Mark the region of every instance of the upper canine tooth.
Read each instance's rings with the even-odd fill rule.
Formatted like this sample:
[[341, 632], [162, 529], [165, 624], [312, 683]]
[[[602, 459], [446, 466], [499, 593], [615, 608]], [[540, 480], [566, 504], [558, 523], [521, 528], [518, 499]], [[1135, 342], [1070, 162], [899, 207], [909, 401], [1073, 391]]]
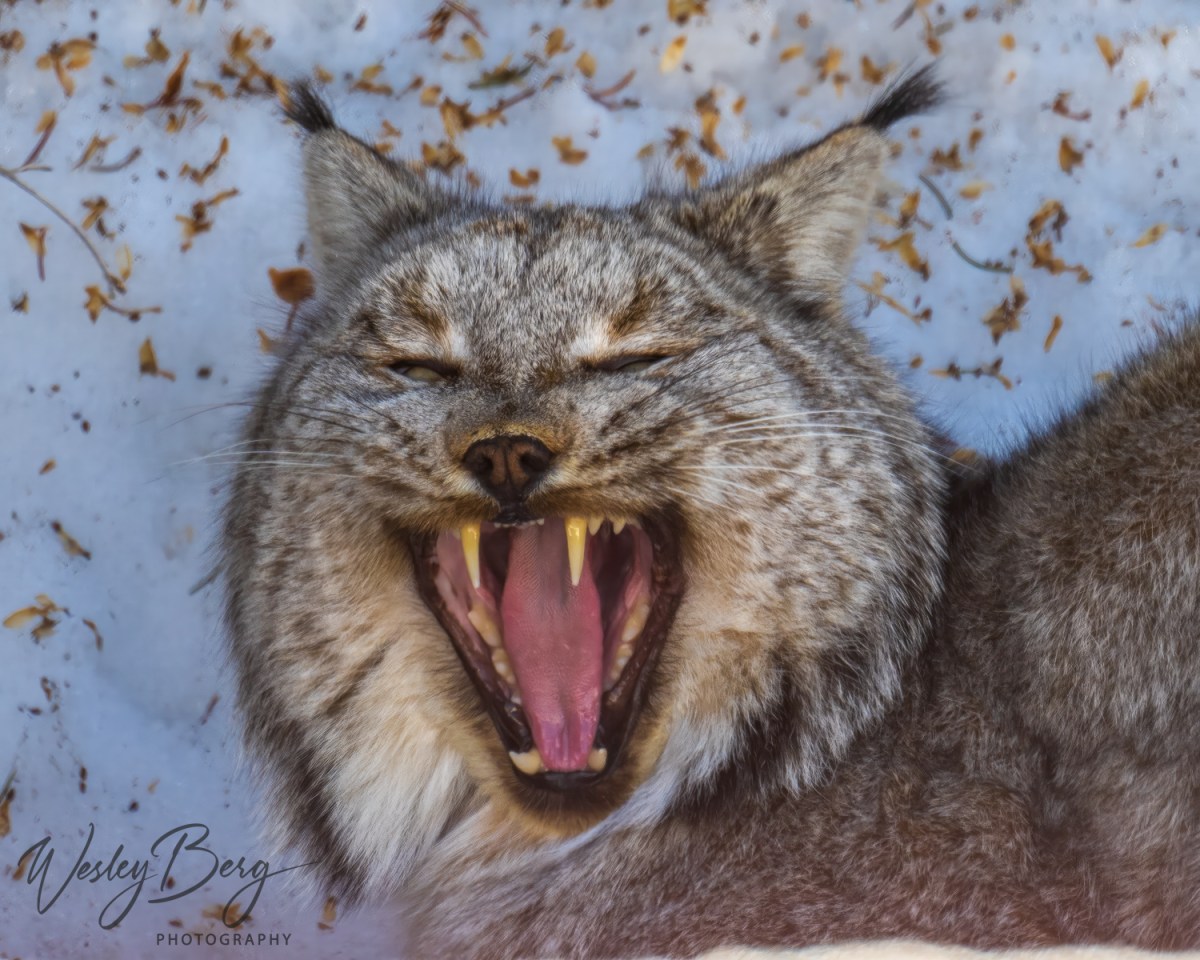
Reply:
[[607, 752], [606, 748], [594, 748], [590, 751], [587, 763], [588, 768], [594, 772], [602, 772], [605, 768], [607, 764]]
[[614, 518], [612, 521], [612, 526], [614, 535], [620, 533], [624, 528], [626, 524], [626, 520], [623, 518]]
[[605, 518], [601, 515], [591, 515], [588, 519], [588, 531], [591, 535], [595, 535], [603, 524]]
[[460, 532], [464, 556], [469, 576], [474, 587], [478, 589], [481, 585], [480, 574], [480, 549], [481, 523], [475, 522], [462, 525]]
[[510, 759], [515, 767], [527, 775], [533, 775], [545, 769], [539, 752], [536, 748], [523, 753], [509, 752]]
[[571, 581], [573, 586], [577, 586], [581, 579], [585, 555], [588, 520], [581, 516], [567, 516], [565, 520], [565, 525]]

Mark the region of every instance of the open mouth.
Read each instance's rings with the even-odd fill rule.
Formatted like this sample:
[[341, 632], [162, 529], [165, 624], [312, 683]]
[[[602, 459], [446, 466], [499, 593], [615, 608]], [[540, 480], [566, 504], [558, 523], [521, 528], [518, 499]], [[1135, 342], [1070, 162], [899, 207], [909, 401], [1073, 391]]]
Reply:
[[631, 520], [570, 516], [549, 517], [519, 526], [503, 526], [489, 522], [468, 524], [455, 531], [412, 538], [420, 593], [448, 633], [501, 738], [519, 777], [542, 787], [568, 789], [591, 785], [615, 769], [643, 702], [647, 685], [684, 588], [676, 531], [664, 517]]

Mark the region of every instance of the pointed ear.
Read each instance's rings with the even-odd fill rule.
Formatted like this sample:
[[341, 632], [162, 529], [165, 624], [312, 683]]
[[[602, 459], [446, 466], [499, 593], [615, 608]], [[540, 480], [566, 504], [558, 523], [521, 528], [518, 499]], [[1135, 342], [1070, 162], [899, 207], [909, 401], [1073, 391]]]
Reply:
[[343, 286], [390, 236], [438, 216], [454, 204], [449, 195], [427, 184], [419, 174], [387, 158], [337, 126], [328, 107], [305, 81], [290, 87], [286, 115], [307, 130], [303, 153], [309, 236], [319, 283], [331, 291]]
[[[849, 263], [861, 239], [890, 148], [883, 132], [893, 123], [939, 102], [941, 90], [928, 67], [891, 87], [860, 121], [844, 126], [816, 144], [730, 178], [666, 207], [667, 217], [720, 248], [739, 267], [803, 298], [836, 298], [845, 281]], [[645, 204], [652, 209], [664, 201], [648, 200]]]

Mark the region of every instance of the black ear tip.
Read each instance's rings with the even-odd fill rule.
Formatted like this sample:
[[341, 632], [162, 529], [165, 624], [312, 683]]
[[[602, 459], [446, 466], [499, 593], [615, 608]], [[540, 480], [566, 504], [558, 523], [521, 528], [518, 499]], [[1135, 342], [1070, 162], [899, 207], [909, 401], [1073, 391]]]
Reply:
[[860, 123], [881, 132], [905, 118], [934, 108], [944, 101], [944, 86], [937, 76], [935, 66], [931, 64], [899, 78], [889, 86], [863, 117]]
[[288, 103], [285, 109], [286, 116], [301, 126], [309, 133], [316, 133], [326, 130], [335, 130], [336, 126], [331, 110], [324, 100], [317, 94], [308, 80], [301, 80], [293, 83], [288, 90]]

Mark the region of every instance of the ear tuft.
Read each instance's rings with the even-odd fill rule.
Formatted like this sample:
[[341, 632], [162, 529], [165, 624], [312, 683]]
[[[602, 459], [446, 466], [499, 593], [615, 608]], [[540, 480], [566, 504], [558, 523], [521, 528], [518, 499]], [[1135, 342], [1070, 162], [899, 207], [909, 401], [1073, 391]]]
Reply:
[[907, 76], [901, 76], [890, 86], [868, 110], [859, 123], [882, 133], [897, 122], [911, 116], [925, 112], [939, 105], [944, 99], [944, 86], [936, 76], [936, 69], [932, 63]]
[[285, 115], [305, 129], [309, 134], [336, 129], [336, 124], [329, 106], [314, 90], [308, 80], [301, 80], [293, 83], [288, 92], [288, 103], [285, 109]]

